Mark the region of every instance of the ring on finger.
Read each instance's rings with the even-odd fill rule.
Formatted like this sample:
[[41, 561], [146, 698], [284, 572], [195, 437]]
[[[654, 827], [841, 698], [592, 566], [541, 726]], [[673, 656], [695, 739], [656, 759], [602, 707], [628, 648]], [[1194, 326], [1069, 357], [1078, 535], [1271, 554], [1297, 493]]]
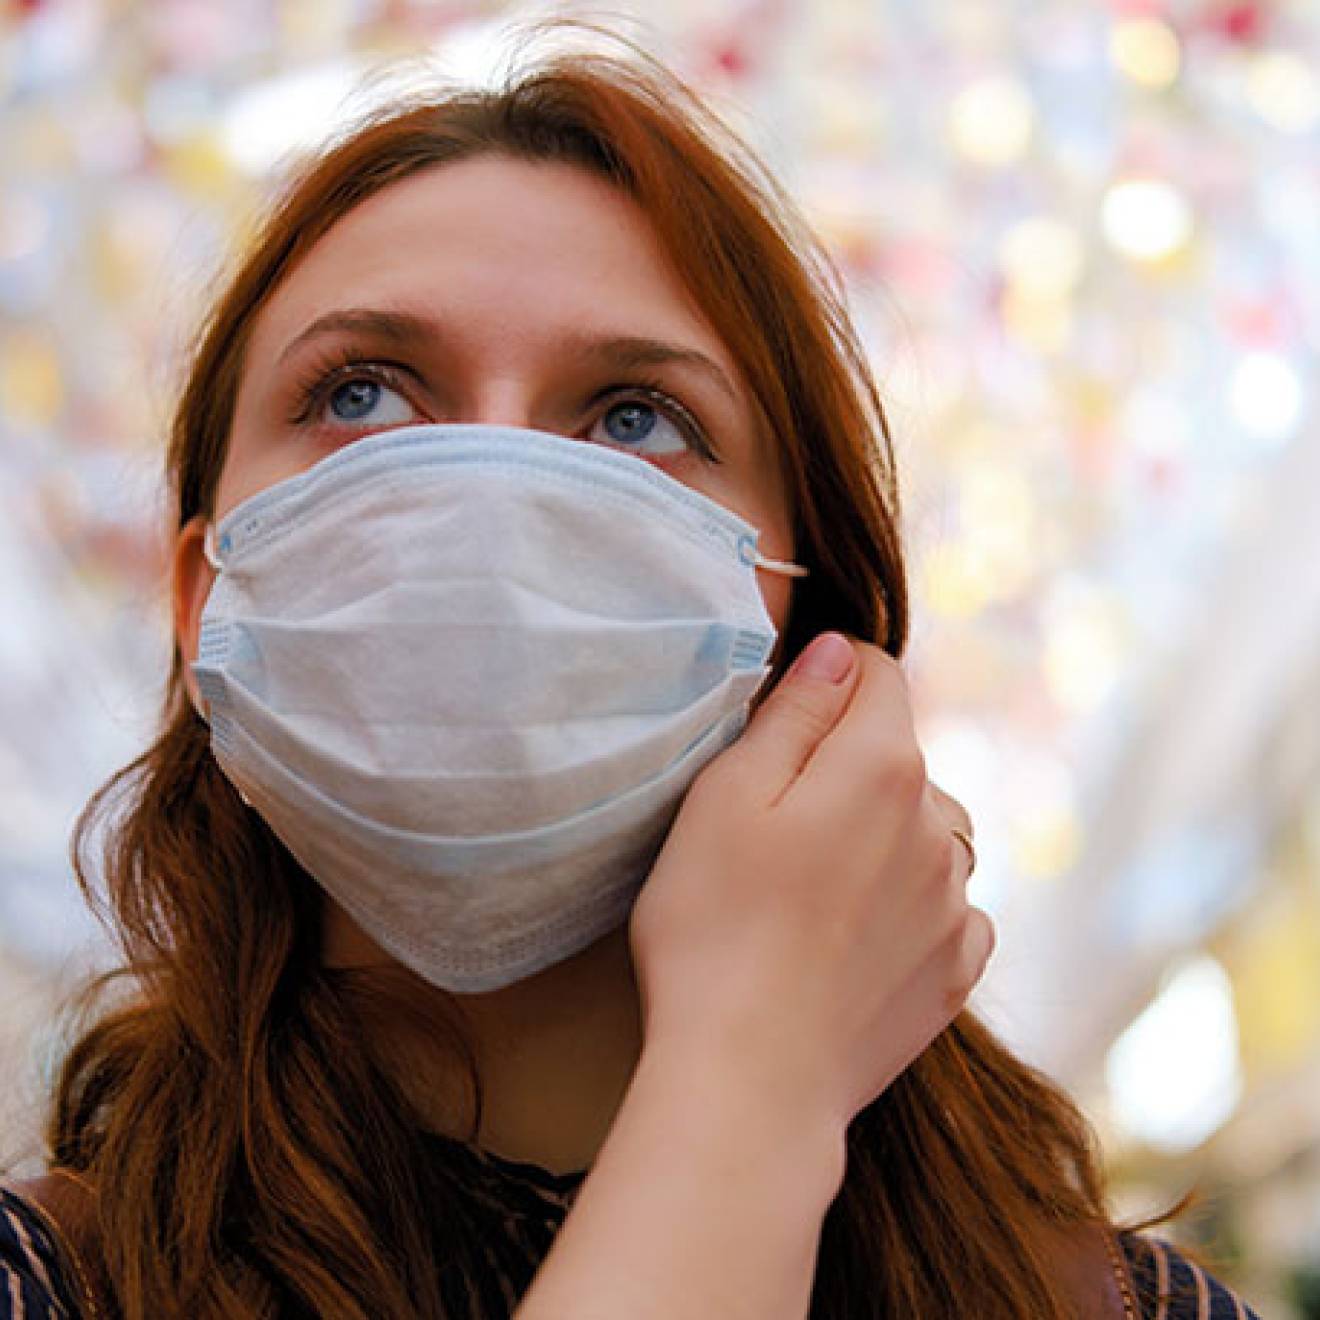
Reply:
[[967, 849], [970, 856], [969, 876], [975, 870], [977, 863], [977, 855], [973, 839], [969, 833], [955, 826], [951, 831], [954, 837], [962, 842]]

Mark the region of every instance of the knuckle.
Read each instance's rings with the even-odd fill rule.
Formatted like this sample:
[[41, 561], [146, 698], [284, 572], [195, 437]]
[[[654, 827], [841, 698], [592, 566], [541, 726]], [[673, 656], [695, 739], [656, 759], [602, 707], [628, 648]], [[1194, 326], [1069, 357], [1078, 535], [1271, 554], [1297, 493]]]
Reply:
[[919, 890], [927, 895], [927, 900], [936, 905], [942, 920], [953, 920], [955, 915], [961, 918], [961, 906], [965, 904], [965, 886], [953, 883], [955, 874], [953, 849], [955, 845], [952, 835], [947, 832], [923, 828], [914, 858], [916, 879]]
[[909, 806], [915, 806], [923, 798], [927, 781], [925, 759], [919, 748], [914, 743], [885, 757], [873, 770], [873, 783], [882, 792]]
[[942, 1000], [942, 1007], [946, 1021], [952, 1021], [962, 1010], [965, 1006], [970, 993], [971, 986], [964, 987], [955, 982], [946, 986]]
[[984, 971], [997, 947], [998, 939], [996, 926], [988, 914], [978, 908], [970, 908], [969, 915], [977, 940], [976, 951], [978, 959], [978, 978]]
[[969, 996], [986, 971], [994, 944], [993, 928], [985, 914], [976, 909], [971, 909], [965, 927], [965, 933], [960, 942], [959, 955], [956, 966], [956, 978], [963, 990], [964, 997]]
[[969, 938], [969, 926], [972, 910], [966, 900], [965, 886], [944, 884], [940, 892], [940, 904], [937, 910], [937, 930], [942, 952], [952, 963], [960, 963], [964, 958]]
[[880, 647], [872, 647], [863, 658], [864, 669], [863, 678], [869, 683], [880, 684], [890, 689], [896, 701], [910, 711], [911, 699], [908, 678], [899, 661]]
[[984, 966], [978, 958], [974, 959], [965, 958], [960, 965], [957, 980], [964, 1000], [970, 996], [981, 979]]
[[875, 643], [859, 641], [855, 643], [859, 654], [864, 664], [877, 671], [886, 671], [902, 679], [903, 672], [898, 660], [881, 646]]
[[938, 807], [955, 828], [959, 828], [971, 834], [973, 830], [973, 823], [967, 809], [958, 799], [931, 780], [930, 789]]
[[962, 883], [952, 884], [956, 879], [955, 870], [955, 854], [956, 842], [950, 832], [942, 830], [933, 835], [930, 845], [932, 869], [937, 883], [951, 891], [951, 898], [960, 902], [965, 891]]
[[943, 940], [942, 947], [950, 963], [957, 968], [965, 962], [967, 951], [967, 912], [965, 906], [951, 899], [943, 915]]

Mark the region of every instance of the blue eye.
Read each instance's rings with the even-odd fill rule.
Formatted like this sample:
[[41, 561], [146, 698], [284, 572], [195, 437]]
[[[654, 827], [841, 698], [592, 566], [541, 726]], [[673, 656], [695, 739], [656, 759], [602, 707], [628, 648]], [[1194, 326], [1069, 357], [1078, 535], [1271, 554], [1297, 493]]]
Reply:
[[[368, 376], [356, 376], [335, 386], [326, 397], [327, 421], [334, 420], [346, 422], [370, 422], [375, 425], [394, 425], [413, 420], [413, 407], [397, 390], [379, 380], [373, 380]], [[378, 412], [381, 403], [388, 403], [395, 400], [395, 407]]]
[[381, 387], [374, 381], [358, 380], [348, 382], [334, 390], [330, 400], [330, 406], [335, 415], [344, 420], [359, 420], [368, 414], [379, 398]]
[[626, 399], [610, 406], [592, 428], [588, 438], [650, 456], [657, 456], [687, 452], [691, 446], [679, 426], [656, 407], [640, 399]]

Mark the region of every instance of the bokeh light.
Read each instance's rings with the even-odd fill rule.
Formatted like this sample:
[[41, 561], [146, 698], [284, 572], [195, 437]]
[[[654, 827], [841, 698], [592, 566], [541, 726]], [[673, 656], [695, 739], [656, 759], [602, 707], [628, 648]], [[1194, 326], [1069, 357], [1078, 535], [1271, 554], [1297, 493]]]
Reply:
[[1186, 199], [1174, 185], [1165, 180], [1133, 178], [1117, 182], [1107, 192], [1102, 203], [1102, 221], [1105, 234], [1113, 246], [1124, 255], [1139, 261], [1157, 261], [1176, 253], [1190, 238], [1193, 225], [1192, 211]]
[[1181, 65], [1181, 50], [1177, 35], [1170, 25], [1158, 17], [1142, 15], [1118, 19], [1110, 35], [1110, 52], [1116, 66], [1134, 82], [1152, 88], [1164, 88], [1176, 81]]

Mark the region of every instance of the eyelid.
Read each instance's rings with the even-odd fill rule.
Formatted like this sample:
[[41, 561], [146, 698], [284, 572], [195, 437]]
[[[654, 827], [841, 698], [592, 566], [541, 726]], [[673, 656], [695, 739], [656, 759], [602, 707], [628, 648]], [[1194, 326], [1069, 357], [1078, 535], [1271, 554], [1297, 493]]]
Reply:
[[[424, 380], [416, 370], [402, 362], [366, 356], [357, 345], [343, 344], [318, 356], [299, 377], [295, 385], [295, 405], [289, 420], [291, 425], [309, 426], [318, 425], [340, 432], [356, 429], [349, 424], [336, 424], [319, 417], [333, 391], [342, 384], [358, 378], [371, 379], [401, 394], [412, 409], [426, 417], [426, 410], [419, 406], [413, 391], [426, 389]], [[706, 427], [692, 409], [658, 381], [650, 378], [616, 382], [595, 393], [588, 405], [594, 409], [628, 398], [639, 398], [661, 411], [681, 432], [694, 453], [704, 461], [718, 465], [721, 461]]]
[[[289, 419], [291, 425], [323, 424], [324, 420], [317, 415], [327, 402], [330, 394], [341, 384], [360, 378], [370, 379], [391, 389], [403, 396], [411, 407], [422, 413], [408, 387], [421, 385], [420, 376], [404, 364], [386, 360], [358, 358], [348, 350], [342, 350], [328, 359], [322, 358], [311, 366], [298, 380], [295, 387], [295, 409]], [[335, 429], [351, 429], [342, 425]]]
[[640, 398], [665, 413], [680, 430], [698, 457], [715, 465], [721, 462], [706, 428], [691, 409], [667, 390], [655, 383], [639, 382], [614, 385], [600, 392], [593, 401], [594, 405], [611, 404], [627, 398]]

